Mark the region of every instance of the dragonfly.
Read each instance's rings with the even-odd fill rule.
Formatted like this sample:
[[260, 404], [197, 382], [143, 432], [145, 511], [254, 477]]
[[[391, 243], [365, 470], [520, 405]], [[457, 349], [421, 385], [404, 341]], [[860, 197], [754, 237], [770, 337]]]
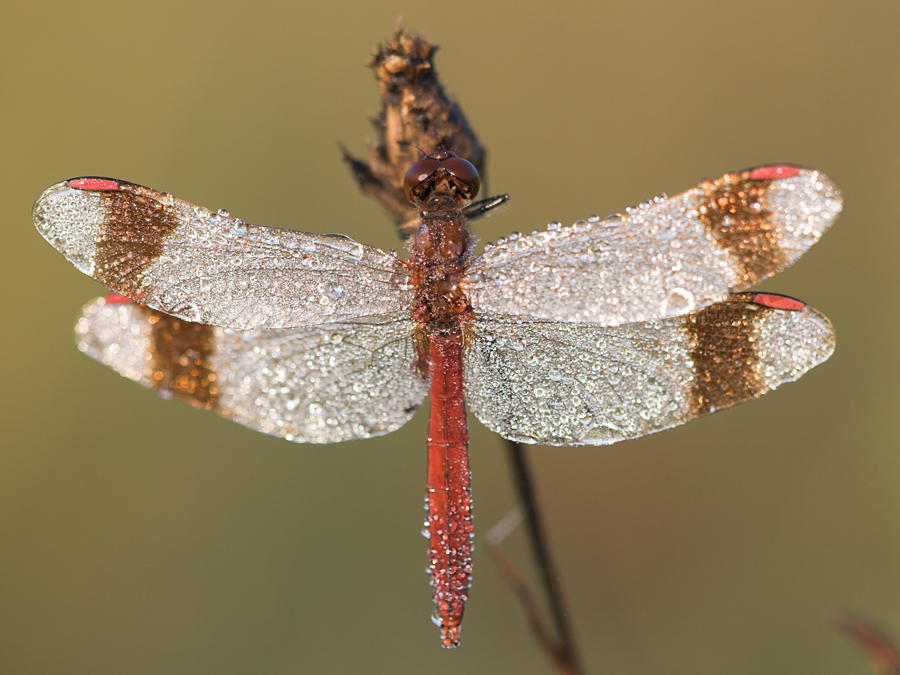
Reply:
[[472, 506], [465, 406], [488, 428], [514, 442], [550, 445], [604, 445], [657, 432], [764, 394], [828, 359], [835, 346], [832, 324], [820, 312], [789, 296], [747, 290], [796, 261], [832, 225], [842, 206], [839, 189], [824, 173], [783, 163], [724, 174], [673, 197], [662, 195], [604, 219], [593, 216], [564, 227], [557, 222], [527, 235], [513, 233], [475, 254], [475, 236], [467, 223], [502, 203], [506, 196], [473, 202], [481, 184], [475, 166], [451, 150], [438, 148], [411, 164], [403, 186], [420, 218], [407, 258], [338, 236], [259, 226], [126, 181], [96, 177], [75, 178], [52, 185], [36, 199], [33, 220], [42, 236], [79, 269], [115, 292], [86, 306], [76, 328], [79, 349], [130, 379], [261, 432], [303, 443], [329, 443], [387, 435], [408, 421], [430, 393], [426, 519], [435, 620], [445, 647], [457, 647], [472, 575]]

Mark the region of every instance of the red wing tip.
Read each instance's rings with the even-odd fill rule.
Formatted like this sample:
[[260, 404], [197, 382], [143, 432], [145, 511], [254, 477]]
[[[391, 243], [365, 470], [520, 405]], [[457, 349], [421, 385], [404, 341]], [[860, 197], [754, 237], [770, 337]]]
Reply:
[[104, 304], [108, 305], [129, 303], [133, 302], [131, 299], [125, 296], [118, 293], [112, 293], [107, 295], [102, 298]]
[[80, 178], [68, 181], [70, 187], [74, 189], [93, 191], [99, 190], [104, 191], [116, 190], [120, 189], [119, 182], [115, 180], [102, 178]]
[[772, 165], [757, 167], [750, 171], [749, 180], [776, 180], [794, 177], [799, 175], [801, 171], [801, 167], [785, 164], [779, 164], [777, 165]]
[[758, 293], [750, 300], [755, 304], [766, 307], [777, 309], [793, 311], [797, 311], [802, 309], [806, 306], [803, 302], [787, 296], [775, 294], [763, 293]]

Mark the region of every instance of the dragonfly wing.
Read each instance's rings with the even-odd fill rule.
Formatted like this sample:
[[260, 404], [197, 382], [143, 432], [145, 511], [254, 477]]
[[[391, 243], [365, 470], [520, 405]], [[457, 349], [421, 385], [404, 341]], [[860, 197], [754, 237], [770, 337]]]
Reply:
[[184, 321], [132, 302], [115, 303], [100, 299], [86, 305], [75, 329], [78, 346], [84, 352], [123, 375], [165, 395], [178, 398], [259, 431], [298, 442], [325, 443], [383, 435], [398, 428], [410, 419], [427, 394], [427, 382], [420, 378], [412, 366], [415, 356], [411, 339], [413, 326], [403, 313], [359, 322], [287, 329], [238, 331]]
[[614, 327], [546, 321], [503, 315], [482, 316], [471, 322], [464, 372], [468, 402], [475, 416], [490, 429], [514, 441], [555, 445], [602, 445], [650, 434], [758, 396], [800, 376], [829, 357], [834, 348], [834, 333], [828, 320], [815, 310], [786, 296], [745, 293], [685, 316]]
[[281, 328], [330, 322], [399, 311], [409, 306], [412, 295], [405, 280], [405, 264], [391, 254], [338, 235], [315, 234], [246, 224], [238, 219], [178, 200], [170, 195], [122, 181], [84, 177], [53, 185], [39, 196], [33, 208], [34, 223], [44, 238], [82, 271], [125, 296], [185, 320], [238, 329]]
[[823, 173], [791, 166], [768, 166], [725, 175], [672, 198], [660, 197], [605, 220], [593, 219], [512, 238], [480, 255], [470, 266], [465, 288], [473, 307], [478, 311], [611, 326], [685, 314], [726, 298], [733, 291], [745, 290], [791, 264], [827, 230], [841, 209], [840, 191]]

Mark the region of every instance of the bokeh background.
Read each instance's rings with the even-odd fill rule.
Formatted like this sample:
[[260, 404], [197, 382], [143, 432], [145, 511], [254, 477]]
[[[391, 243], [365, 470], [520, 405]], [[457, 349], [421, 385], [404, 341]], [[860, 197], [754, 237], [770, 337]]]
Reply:
[[[583, 658], [592, 673], [869, 673], [861, 658], [826, 622], [837, 607], [857, 607], [900, 636], [900, 481], [897, 257], [900, 244], [900, 7], [897, 3], [821, 1], [567, 3], [444, 2], [8, 2], [0, 28], [0, 208], [3, 219], [0, 369], [0, 673], [551, 673], [480, 537], [515, 504], [501, 440], [470, 420], [477, 532], [474, 586], [458, 651], [440, 650], [426, 578], [426, 542], [419, 535], [424, 494], [426, 415], [385, 438], [333, 446], [302, 446], [263, 436], [144, 390], [76, 352], [71, 331], [79, 307], [104, 289], [69, 266], [30, 226], [31, 202], [48, 184], [77, 175], [119, 176], [262, 224], [345, 234], [385, 249], [398, 246], [387, 217], [357, 192], [339, 157], [338, 140], [362, 155], [379, 102], [375, 82], [363, 62], [401, 19], [442, 46], [436, 64], [490, 151], [490, 189], [513, 195], [507, 212], [476, 225], [481, 240], [618, 210], [662, 191], [675, 193], [706, 177], [761, 163], [788, 161], [826, 170], [843, 189], [845, 209], [836, 226], [803, 260], [762, 287], [803, 298], [828, 315], [836, 326], [839, 347], [831, 361], [774, 394], [672, 431], [609, 448], [532, 448], [539, 493]], [[508, 554], [533, 579], [524, 535], [517, 531], [504, 545]]]

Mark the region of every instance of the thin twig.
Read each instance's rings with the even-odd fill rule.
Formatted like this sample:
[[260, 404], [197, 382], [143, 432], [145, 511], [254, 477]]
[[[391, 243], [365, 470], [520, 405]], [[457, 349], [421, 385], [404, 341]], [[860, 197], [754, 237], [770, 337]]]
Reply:
[[562, 647], [561, 643], [552, 632], [547, 629], [541, 620], [539, 607], [526, 583], [510, 560], [502, 551], [499, 546], [489, 542], [489, 549], [496, 565], [519, 599], [531, 631], [540, 645], [556, 665], [561, 673], [568, 675], [577, 675], [569, 658]]
[[[584, 672], [580, 664], [562, 593], [551, 557], [530, 473], [522, 445], [511, 441], [506, 441], [520, 501], [523, 507], [528, 534], [550, 608], [559, 644], [547, 650], [563, 672], [579, 675]], [[540, 624], [532, 597], [513, 566], [501, 553], [498, 559], [499, 548], [493, 547], [498, 563], [522, 602], [532, 628], [541, 644], [546, 645], [547, 633]], [[511, 573], [505, 568], [512, 568]]]
[[857, 645], [866, 657], [874, 670], [878, 673], [884, 675], [900, 675], [900, 651], [892, 639], [888, 636], [869, 619], [852, 610], [843, 610], [833, 621], [834, 626]]

